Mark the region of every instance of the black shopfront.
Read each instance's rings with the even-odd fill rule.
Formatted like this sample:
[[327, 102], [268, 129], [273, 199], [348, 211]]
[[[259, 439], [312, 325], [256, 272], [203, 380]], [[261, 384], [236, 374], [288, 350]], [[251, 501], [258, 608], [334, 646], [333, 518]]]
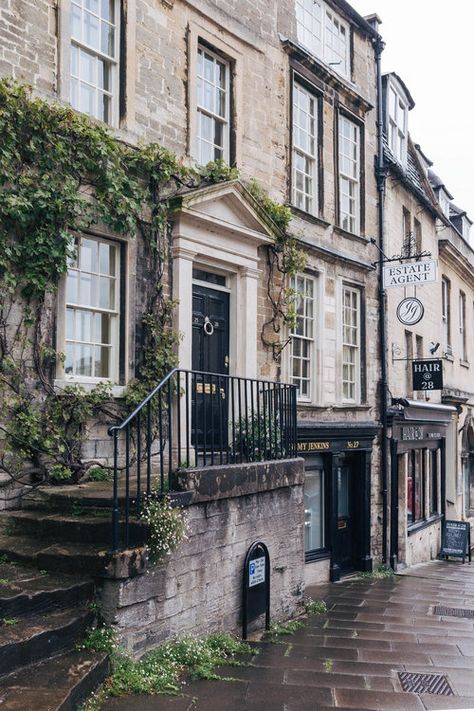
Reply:
[[368, 571], [372, 570], [371, 541], [371, 465], [373, 440], [378, 430], [377, 423], [327, 423], [299, 422], [298, 427], [298, 454], [305, 459], [305, 555], [307, 564], [326, 559], [330, 559], [330, 580], [335, 581], [345, 574], [355, 570]]

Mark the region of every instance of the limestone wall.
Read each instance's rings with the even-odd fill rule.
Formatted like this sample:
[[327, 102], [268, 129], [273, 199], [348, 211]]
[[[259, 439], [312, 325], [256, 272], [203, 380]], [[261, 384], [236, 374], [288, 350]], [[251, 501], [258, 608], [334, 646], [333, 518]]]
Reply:
[[[226, 467], [224, 477], [217, 467], [213, 467], [217, 491], [211, 501], [208, 493], [210, 470], [196, 472], [192, 502], [185, 507], [189, 525], [188, 537], [171, 556], [158, 565], [150, 566], [145, 574], [123, 580], [105, 580], [102, 589], [102, 609], [107, 621], [115, 625], [122, 645], [137, 656], [158, 643], [176, 635], [205, 634], [218, 630], [241, 632], [242, 579], [245, 555], [250, 545], [257, 540], [263, 541], [269, 549], [271, 568], [271, 616], [273, 620], [288, 618], [296, 613], [301, 605], [304, 588], [303, 516], [303, 461], [295, 460]], [[208, 480], [201, 487], [200, 478]]]

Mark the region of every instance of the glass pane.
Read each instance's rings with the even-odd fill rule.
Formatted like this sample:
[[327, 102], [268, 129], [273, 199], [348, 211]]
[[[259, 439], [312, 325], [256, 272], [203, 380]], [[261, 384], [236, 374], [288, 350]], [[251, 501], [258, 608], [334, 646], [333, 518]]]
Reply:
[[110, 79], [111, 77], [110, 65], [106, 62], [98, 58], [97, 62], [97, 66], [98, 72], [97, 77], [97, 81], [99, 88], [109, 91], [111, 90], [111, 83]]
[[89, 10], [97, 14], [99, 13], [99, 0], [85, 0], [84, 3], [85, 7]]
[[74, 39], [81, 40], [81, 9], [77, 5], [73, 3], [72, 5], [71, 18], [71, 34]]
[[74, 350], [74, 347], [72, 343], [67, 343], [65, 353], [65, 373], [71, 375], [73, 374]]
[[84, 42], [91, 47], [100, 50], [100, 43], [99, 38], [100, 26], [99, 19], [93, 15], [88, 12], [84, 12]]
[[214, 142], [216, 146], [222, 147], [223, 145], [223, 126], [220, 122], [216, 120], [214, 123]]
[[203, 61], [204, 77], [207, 81], [212, 82], [214, 81], [214, 62], [213, 58], [209, 55], [204, 53], [203, 57]]
[[75, 76], [78, 76], [78, 48], [72, 45], [71, 48], [71, 74]]
[[106, 347], [96, 347], [95, 352], [94, 373], [95, 377], [101, 377], [105, 378], [109, 377], [109, 359], [110, 349]]
[[324, 547], [325, 543], [324, 538], [324, 488], [323, 469], [316, 470], [306, 470], [305, 475], [304, 495], [305, 509], [305, 551], [317, 550]]
[[114, 29], [107, 22], [101, 22], [101, 52], [111, 57], [114, 57]]
[[74, 310], [67, 307], [66, 312], [66, 339], [70, 340], [74, 339]]
[[206, 141], [211, 142], [213, 138], [213, 119], [208, 116], [204, 114], [201, 114], [201, 137]]
[[106, 309], [113, 309], [115, 305], [115, 281], [105, 277], [99, 277], [99, 307]]
[[203, 89], [204, 89], [203, 94], [203, 107], [212, 112], [214, 112], [214, 88], [209, 82], [204, 82]]
[[95, 326], [95, 341], [99, 343], [106, 344], [111, 344], [111, 333], [110, 324], [111, 316], [106, 314], [96, 314], [95, 319], [96, 319]]
[[91, 84], [96, 84], [97, 62], [96, 58], [88, 52], [80, 51], [80, 78], [85, 81]]
[[101, 0], [101, 17], [113, 23], [115, 19], [114, 16], [114, 0]]
[[79, 110], [90, 115], [95, 116], [95, 96], [96, 92], [94, 88], [80, 82], [79, 97]]
[[92, 346], [78, 345], [75, 350], [77, 360], [76, 361], [76, 375], [82, 375], [88, 377], [92, 377]]
[[348, 467], [338, 467], [337, 470], [338, 503], [338, 517], [349, 517], [349, 471]]
[[83, 239], [81, 242], [80, 251], [80, 269], [83, 271], [89, 271], [87, 272], [97, 271], [96, 265], [97, 263], [97, 242], [87, 239]]
[[73, 303], [77, 303], [77, 291], [78, 277], [78, 273], [74, 271], [69, 271], [67, 276], [66, 285], [66, 298], [67, 302]]
[[92, 313], [85, 311], [76, 311], [76, 340], [90, 342], [92, 341]]
[[70, 99], [72, 107], [78, 110], [79, 110], [79, 85], [77, 80], [75, 79], [71, 79], [71, 92]]
[[87, 274], [81, 274], [79, 286], [79, 304], [87, 306], [96, 306], [96, 287], [97, 277]]

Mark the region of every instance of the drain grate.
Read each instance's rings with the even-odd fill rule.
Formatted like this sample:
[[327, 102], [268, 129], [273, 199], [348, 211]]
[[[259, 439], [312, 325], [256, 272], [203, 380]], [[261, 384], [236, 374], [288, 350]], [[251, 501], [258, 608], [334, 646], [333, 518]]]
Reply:
[[447, 679], [444, 675], [403, 672], [398, 673], [403, 691], [421, 694], [428, 693], [438, 695], [455, 695]]
[[433, 615], [446, 616], [451, 616], [461, 618], [465, 618], [474, 619], [474, 610], [470, 609], [455, 608], [440, 606], [435, 606], [433, 610]]

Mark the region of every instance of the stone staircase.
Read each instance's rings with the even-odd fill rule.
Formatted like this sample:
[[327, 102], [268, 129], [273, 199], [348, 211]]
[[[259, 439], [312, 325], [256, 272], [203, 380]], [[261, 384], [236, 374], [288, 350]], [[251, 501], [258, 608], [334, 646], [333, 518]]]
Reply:
[[74, 711], [108, 674], [109, 661], [105, 653], [76, 652], [76, 647], [94, 620], [94, 602], [97, 588], [104, 577], [128, 577], [143, 572], [145, 563], [143, 547], [139, 546], [145, 535], [143, 525], [132, 521], [130, 529], [130, 545], [136, 548], [113, 555], [110, 551], [111, 528], [110, 489], [102, 483], [98, 486], [44, 488], [25, 500], [23, 510], [0, 512], [0, 708], [4, 711], [31, 709], [38, 711]]

